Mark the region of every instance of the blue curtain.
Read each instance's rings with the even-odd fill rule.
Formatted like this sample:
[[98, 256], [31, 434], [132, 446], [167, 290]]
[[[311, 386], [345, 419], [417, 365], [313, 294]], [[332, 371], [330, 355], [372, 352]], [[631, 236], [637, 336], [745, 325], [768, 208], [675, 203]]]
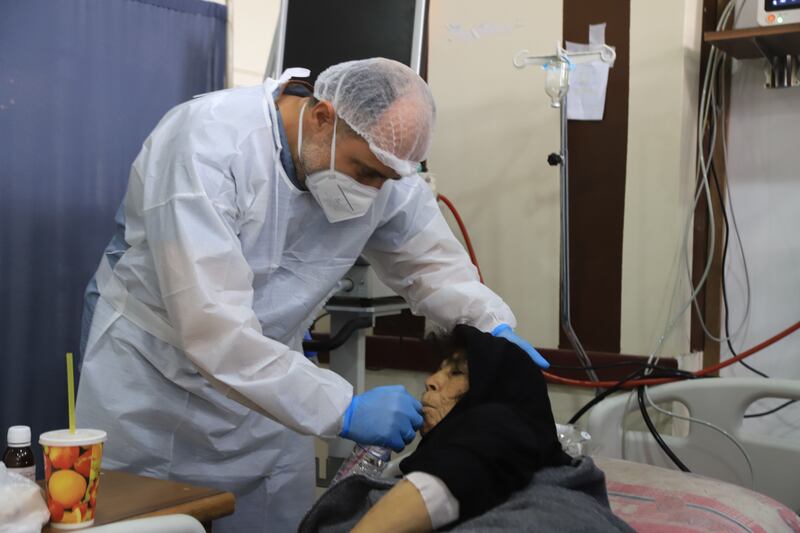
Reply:
[[0, 0], [0, 433], [3, 447], [6, 427], [16, 424], [31, 425], [35, 442], [42, 431], [67, 427], [65, 351], [78, 351], [84, 289], [97, 266], [101, 253], [114, 231], [114, 214], [124, 193], [131, 164], [149, 132], [169, 108], [196, 95], [224, 87], [226, 7], [198, 0]]

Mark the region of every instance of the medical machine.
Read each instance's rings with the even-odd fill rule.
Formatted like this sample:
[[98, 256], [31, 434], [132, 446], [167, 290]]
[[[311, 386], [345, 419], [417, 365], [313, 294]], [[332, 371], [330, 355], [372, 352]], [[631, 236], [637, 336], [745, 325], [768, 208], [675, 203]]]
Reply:
[[757, 20], [759, 25], [764, 26], [773, 26], [787, 24], [800, 23], [800, 0], [757, 0]]
[[349, 0], [345, 2], [332, 2], [328, 0], [283, 0], [266, 74], [276, 78], [287, 67], [304, 67], [310, 69], [311, 75], [308, 81], [313, 83], [319, 73], [329, 66], [345, 61], [377, 57], [384, 57], [404, 63], [419, 73], [424, 73], [426, 59], [423, 55], [423, 38], [427, 5], [427, 0], [394, 0], [377, 2], [373, 0]]
[[[374, 271], [363, 258], [359, 258], [356, 263], [339, 283], [338, 289], [325, 305], [325, 311], [330, 314], [331, 338], [325, 341], [304, 341], [303, 346], [306, 351], [319, 351], [326, 350], [330, 352], [330, 369], [338, 373], [352, 384], [356, 394], [365, 392], [366, 362], [366, 341], [369, 330], [376, 325], [376, 319], [383, 316], [396, 315], [409, 308], [407, 303], [378, 279]], [[329, 448], [324, 477], [319, 475], [320, 469], [317, 464], [317, 487], [327, 487], [343, 462], [350, 454], [354, 443], [344, 439], [334, 439], [328, 442]]]
[[[560, 153], [550, 153], [546, 161], [552, 166], [560, 165], [561, 236], [560, 255], [561, 289], [560, 297], [561, 317], [561, 325], [573, 348], [584, 366], [591, 367], [591, 363], [571, 323], [570, 300], [569, 247], [569, 185], [568, 162], [567, 115], [565, 101], [569, 87], [569, 75], [575, 64], [597, 61], [612, 64], [617, 56], [615, 50], [607, 45], [600, 45], [597, 50], [581, 52], [568, 52], [557, 43], [556, 54], [543, 56], [530, 56], [527, 50], [520, 50], [513, 59], [514, 66], [520, 69], [534, 65], [541, 66], [545, 71], [545, 91], [551, 99], [551, 107], [560, 109]], [[589, 367], [586, 373], [592, 381], [598, 381], [597, 374]]]

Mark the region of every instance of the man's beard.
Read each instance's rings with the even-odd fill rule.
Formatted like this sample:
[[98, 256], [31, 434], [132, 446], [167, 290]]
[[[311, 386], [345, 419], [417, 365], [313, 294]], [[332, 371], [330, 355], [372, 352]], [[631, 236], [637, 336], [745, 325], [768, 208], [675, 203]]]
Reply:
[[297, 157], [293, 158], [298, 180], [306, 188], [306, 178], [315, 172], [329, 168], [330, 164], [326, 155], [330, 153], [330, 145], [324, 147], [310, 139], [309, 140], [313, 142], [304, 142]]

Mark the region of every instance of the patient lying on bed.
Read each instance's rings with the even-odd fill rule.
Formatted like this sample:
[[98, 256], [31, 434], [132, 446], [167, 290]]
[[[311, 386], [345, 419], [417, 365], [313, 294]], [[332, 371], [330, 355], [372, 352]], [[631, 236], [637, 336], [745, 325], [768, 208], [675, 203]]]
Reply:
[[[424, 421], [421, 441], [416, 451], [400, 462], [403, 480], [372, 480], [359, 476], [348, 478], [335, 485], [320, 499], [301, 524], [300, 531], [346, 531], [365, 532], [388, 531], [429, 531], [446, 526], [465, 531], [476, 531], [485, 528], [548, 531], [570, 531], [570, 522], [582, 531], [631, 531], [609, 511], [602, 473], [587, 459], [575, 461], [563, 452], [557, 437], [545, 381], [540, 370], [523, 351], [512, 344], [467, 326], [457, 326], [450, 337], [440, 343], [444, 358], [439, 370], [426, 380], [426, 391], [422, 397]], [[526, 513], [504, 515], [500, 521], [481, 525], [480, 520], [515, 500], [517, 511], [525, 507]], [[566, 524], [548, 505], [549, 498], [554, 498], [554, 509], [564, 506], [570, 509]], [[583, 523], [573, 519], [581, 514], [574, 506], [592, 507], [592, 518]], [[569, 493], [581, 490], [584, 484], [587, 492], [574, 499]], [[540, 506], [543, 512], [532, 515], [526, 510]], [[540, 478], [535, 496], [531, 490], [538, 474]], [[565, 490], [559, 483], [570, 486]]]

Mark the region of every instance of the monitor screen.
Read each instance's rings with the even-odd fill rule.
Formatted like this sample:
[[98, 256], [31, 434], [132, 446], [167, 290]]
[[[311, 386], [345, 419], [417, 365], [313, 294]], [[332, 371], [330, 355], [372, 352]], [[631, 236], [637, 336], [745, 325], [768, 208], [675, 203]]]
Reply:
[[794, 9], [800, 9], [800, 0], [764, 0], [764, 5], [765, 11], [778, 11]]
[[313, 83], [319, 73], [329, 66], [345, 61], [379, 56], [394, 59], [419, 70], [420, 66], [413, 60], [421, 45], [421, 31], [415, 32], [415, 24], [420, 12], [417, 4], [424, 0], [349, 0], [345, 1], [323, 0], [288, 0], [288, 8], [286, 12], [285, 33], [281, 70], [290, 67], [304, 67], [310, 69], [311, 75], [309, 81]]

